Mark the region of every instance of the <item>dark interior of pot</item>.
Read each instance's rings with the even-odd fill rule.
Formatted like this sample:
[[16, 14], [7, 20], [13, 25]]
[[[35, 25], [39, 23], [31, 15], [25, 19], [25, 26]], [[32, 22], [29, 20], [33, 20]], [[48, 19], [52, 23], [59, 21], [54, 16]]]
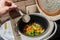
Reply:
[[[19, 20], [17, 24], [17, 27], [20, 33], [22, 33], [24, 35], [28, 36], [30, 35], [26, 35], [24, 31], [24, 30], [26, 27], [24, 26], [34, 23], [36, 23], [42, 26], [42, 27], [45, 31], [43, 33], [45, 32], [48, 27], [49, 23], [48, 24], [48, 20], [41, 16], [35, 15], [28, 15], [32, 18], [31, 19], [28, 23], [24, 23], [21, 18], [20, 20]], [[40, 36], [42, 34], [37, 35]], [[36, 36], [36, 35], [35, 34], [35, 36]]]

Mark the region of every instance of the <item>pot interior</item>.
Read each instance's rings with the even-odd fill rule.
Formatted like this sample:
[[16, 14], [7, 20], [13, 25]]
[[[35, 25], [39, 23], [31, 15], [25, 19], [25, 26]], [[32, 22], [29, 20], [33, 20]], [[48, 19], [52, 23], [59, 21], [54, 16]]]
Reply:
[[[48, 21], [48, 20], [41, 16], [35, 15], [28, 15], [32, 18], [31, 19], [28, 23], [24, 23], [21, 18], [20, 20], [19, 20], [17, 24], [17, 25], [19, 32], [20, 32], [25, 35], [26, 35], [24, 32], [24, 28], [27, 28], [24, 26], [34, 23], [36, 23], [42, 26], [42, 29], [43, 27], [46, 32], [46, 28], [47, 29], [49, 24]], [[27, 18], [27, 20], [28, 20], [28, 19]], [[28, 36], [28, 35], [27, 34], [27, 36]]]

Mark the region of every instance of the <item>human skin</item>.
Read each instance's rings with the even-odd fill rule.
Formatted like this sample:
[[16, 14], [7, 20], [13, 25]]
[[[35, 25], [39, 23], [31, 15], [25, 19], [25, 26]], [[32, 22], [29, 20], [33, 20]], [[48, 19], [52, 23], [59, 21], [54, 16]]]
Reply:
[[[17, 7], [14, 3], [8, 0], [0, 0], [0, 15], [2, 15], [7, 14], [5, 13], [12, 9]], [[10, 6], [8, 5], [11, 4]], [[6, 4], [6, 2], [7, 2], [7, 3]]]

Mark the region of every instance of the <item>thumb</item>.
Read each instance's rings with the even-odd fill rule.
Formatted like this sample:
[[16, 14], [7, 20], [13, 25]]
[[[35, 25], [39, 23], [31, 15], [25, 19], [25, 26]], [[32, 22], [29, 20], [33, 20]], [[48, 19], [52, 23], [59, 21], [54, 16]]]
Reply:
[[6, 13], [9, 9], [9, 7], [7, 6], [4, 7], [0, 9], [0, 14], [2, 15]]

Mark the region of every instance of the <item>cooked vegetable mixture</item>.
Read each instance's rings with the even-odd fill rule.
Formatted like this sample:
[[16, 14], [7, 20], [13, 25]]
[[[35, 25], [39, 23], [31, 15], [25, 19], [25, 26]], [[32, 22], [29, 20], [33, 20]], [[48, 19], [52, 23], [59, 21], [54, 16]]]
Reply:
[[41, 34], [45, 31], [42, 27], [41, 25], [34, 23], [30, 25], [29, 25], [24, 26], [26, 27], [24, 30], [25, 34], [31, 36], [37, 36]]

